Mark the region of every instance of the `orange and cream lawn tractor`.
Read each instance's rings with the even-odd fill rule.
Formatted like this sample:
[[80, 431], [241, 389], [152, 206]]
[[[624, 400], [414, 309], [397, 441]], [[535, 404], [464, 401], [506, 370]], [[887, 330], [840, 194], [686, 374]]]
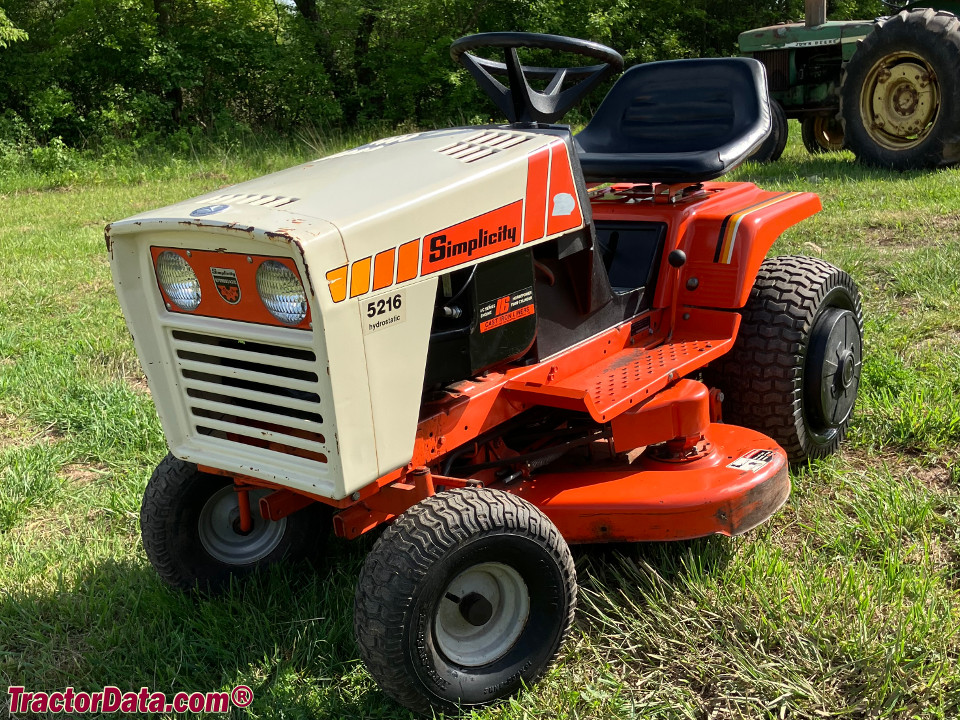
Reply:
[[[351, 539], [385, 525], [360, 574], [355, 605], [355, 636], [370, 673], [390, 696], [419, 712], [495, 702], [538, 679], [556, 656], [573, 618], [577, 582], [569, 544], [669, 540], [744, 533], [769, 518], [789, 497], [788, 465], [833, 453], [849, 426], [860, 377], [862, 314], [858, 291], [848, 274], [817, 258], [765, 256], [781, 232], [821, 209], [813, 193], [767, 192], [750, 183], [710, 182], [747, 158], [771, 130], [763, 66], [748, 58], [675, 61], [639, 65], [623, 73], [586, 127], [576, 135], [557, 121], [588, 92], [623, 66], [619, 54], [597, 43], [547, 35], [490, 32], [455, 41], [450, 54], [470, 71], [509, 120], [509, 124], [430, 131], [386, 139], [115, 223], [106, 230], [116, 288], [171, 449], [146, 486], [141, 515], [143, 547], [161, 577], [173, 587], [210, 589], [283, 557], [319, 558], [328, 532]], [[563, 68], [521, 64], [517, 50], [584, 55], [590, 64]], [[478, 49], [503, 51], [503, 62], [483, 58]]]

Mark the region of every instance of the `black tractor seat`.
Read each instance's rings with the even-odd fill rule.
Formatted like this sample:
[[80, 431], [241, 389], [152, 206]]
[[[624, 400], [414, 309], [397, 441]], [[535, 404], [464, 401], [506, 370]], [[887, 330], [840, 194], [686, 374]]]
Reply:
[[611, 89], [590, 122], [574, 139], [584, 177], [588, 182], [693, 183], [711, 180], [729, 171], [745, 160], [771, 131], [770, 108], [764, 69], [760, 62], [750, 58], [718, 58], [653, 62], [635, 66], [626, 71]]

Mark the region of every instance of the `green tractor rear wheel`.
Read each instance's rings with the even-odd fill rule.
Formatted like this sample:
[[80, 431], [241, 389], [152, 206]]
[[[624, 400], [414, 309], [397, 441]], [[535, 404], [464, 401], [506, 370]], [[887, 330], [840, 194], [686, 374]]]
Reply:
[[878, 22], [875, 30], [866, 37], [847, 65], [841, 82], [840, 105], [847, 147], [865, 164], [901, 170], [938, 167], [960, 161], [960, 20], [954, 14], [926, 8], [901, 13]]

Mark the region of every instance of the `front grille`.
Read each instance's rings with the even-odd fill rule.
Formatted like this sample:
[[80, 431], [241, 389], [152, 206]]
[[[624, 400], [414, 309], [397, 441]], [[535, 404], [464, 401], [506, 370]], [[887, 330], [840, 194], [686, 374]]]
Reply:
[[762, 63], [765, 67], [770, 91], [777, 92], [789, 89], [789, 53], [785, 50], [766, 50], [752, 53], [753, 57]]
[[302, 344], [279, 345], [273, 342], [258, 342], [256, 338], [231, 337], [172, 328], [168, 332], [169, 341], [178, 363], [183, 400], [191, 418], [194, 440], [202, 445], [206, 442], [222, 448], [224, 443], [231, 445], [240, 453], [249, 453], [254, 447], [261, 463], [269, 466], [269, 458], [283, 455], [286, 463], [293, 457], [318, 471], [327, 464], [329, 452], [323, 417], [325, 410], [317, 373], [317, 358], [312, 346], [312, 338], [305, 338]]
[[481, 131], [471, 135], [464, 139], [437, 149], [439, 153], [452, 157], [466, 163], [471, 163], [517, 145], [529, 139], [528, 136], [502, 131]]

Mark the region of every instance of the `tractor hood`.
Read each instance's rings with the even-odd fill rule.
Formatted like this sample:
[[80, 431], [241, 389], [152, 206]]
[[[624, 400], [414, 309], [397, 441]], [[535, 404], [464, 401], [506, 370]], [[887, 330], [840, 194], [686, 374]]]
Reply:
[[524, 199], [529, 156], [558, 138], [549, 135], [519, 132], [511, 129], [474, 127], [412, 134], [384, 139], [328, 157], [205, 194], [201, 196], [117, 222], [108, 229], [108, 236], [144, 230], [182, 230], [191, 225], [216, 232], [238, 233], [294, 242], [307, 252], [309, 244], [329, 240], [332, 233], [339, 233], [347, 262], [366, 257]]
[[803, 23], [789, 23], [749, 30], [740, 34], [738, 40], [741, 53], [747, 53], [783, 49], [803, 48], [854, 43], [872, 31], [876, 21], [860, 21], [830, 21], [815, 27], [808, 27]]
[[[515, 253], [585, 226], [586, 202], [566, 130], [547, 128], [534, 132], [475, 127], [422, 133], [386, 139], [121, 221], [107, 228], [114, 282], [126, 318], [153, 393], [171, 451], [179, 458], [282, 484], [338, 501], [408, 462], [414, 442], [439, 277], [496, 255]], [[300, 277], [308, 308], [295, 327], [269, 312], [256, 274], [268, 263], [283, 265]], [[159, 281], [155, 263], [166, 252], [178, 257], [196, 276], [196, 304], [187, 308], [173, 300]]]

